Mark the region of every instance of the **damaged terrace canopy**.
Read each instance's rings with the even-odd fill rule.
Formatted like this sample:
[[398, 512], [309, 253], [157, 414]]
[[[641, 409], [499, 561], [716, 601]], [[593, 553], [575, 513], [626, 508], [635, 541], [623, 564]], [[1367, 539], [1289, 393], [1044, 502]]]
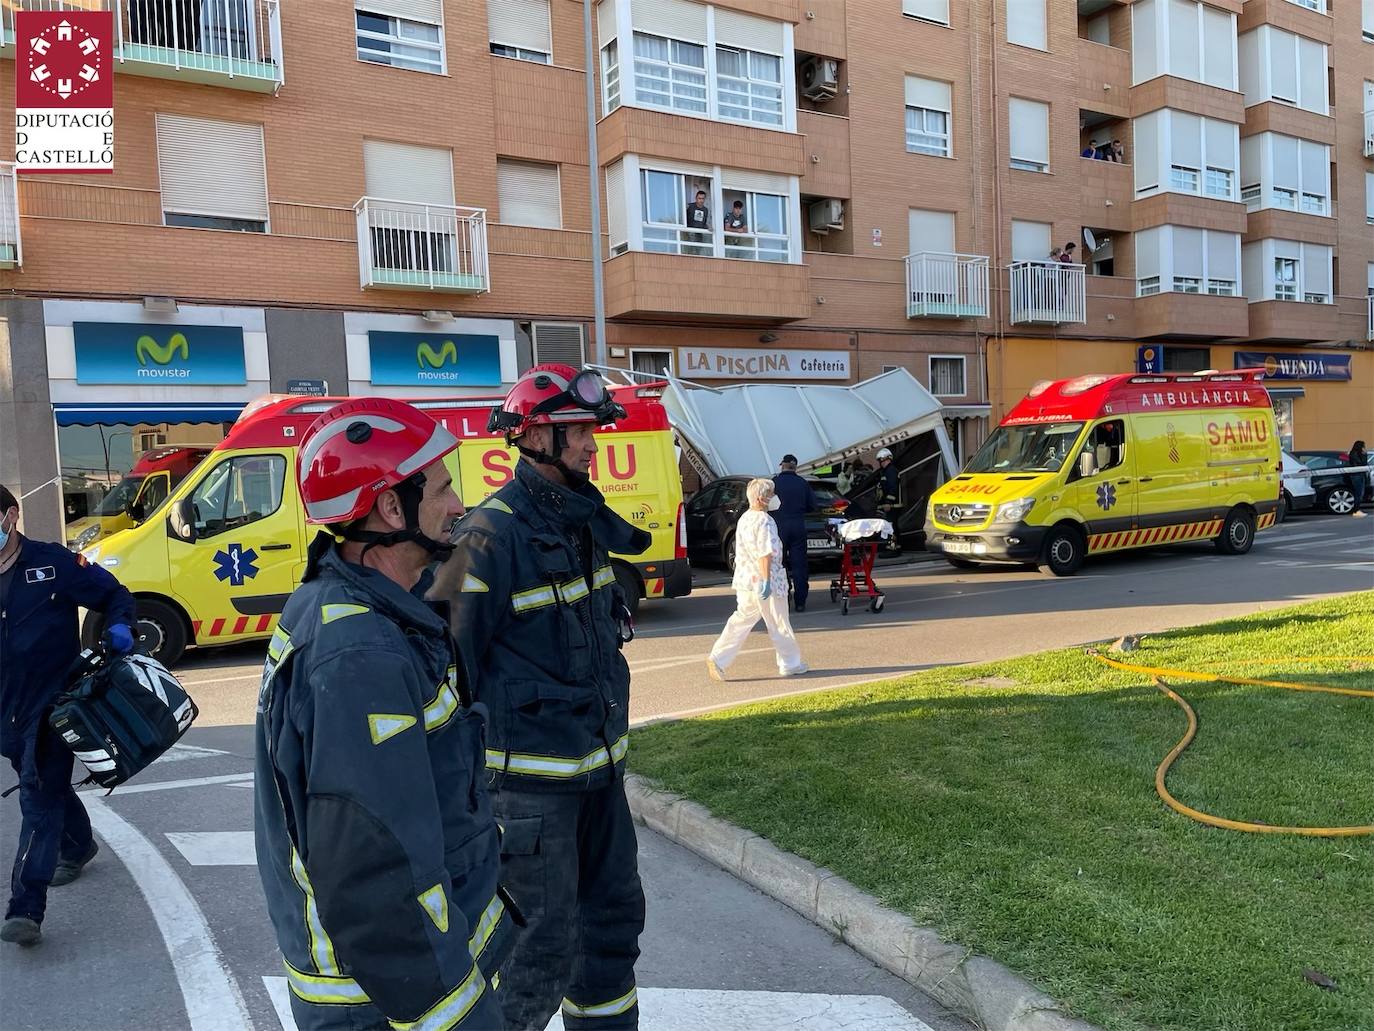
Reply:
[[772, 474], [783, 454], [795, 454], [801, 473], [817, 469], [925, 434], [934, 433], [946, 472], [940, 482], [958, 471], [940, 402], [905, 369], [896, 369], [852, 386], [755, 383], [716, 388], [703, 386], [665, 376], [667, 384], [662, 401], [683, 445], [706, 467], [698, 470], [711, 476]]

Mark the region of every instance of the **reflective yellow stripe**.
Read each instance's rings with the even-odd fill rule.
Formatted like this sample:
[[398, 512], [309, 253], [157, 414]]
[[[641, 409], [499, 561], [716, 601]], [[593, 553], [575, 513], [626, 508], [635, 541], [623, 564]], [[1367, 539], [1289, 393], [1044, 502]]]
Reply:
[[479, 919], [468, 944], [470, 954], [474, 960], [478, 959], [485, 950], [505, 911], [505, 907], [499, 896], [494, 896]]
[[593, 587], [597, 589], [605, 587], [615, 583], [616, 577], [613, 569], [609, 564], [596, 570], [593, 575]]
[[562, 1012], [572, 1016], [585, 1017], [604, 1017], [615, 1016], [626, 1012], [637, 1004], [637, 989], [633, 986], [629, 992], [619, 998], [606, 1003], [583, 1006], [577, 1004], [566, 998], [562, 1002]]
[[567, 603], [573, 603], [589, 596], [590, 590], [584, 578], [580, 577], [559, 586], [558, 591], [563, 601]]
[[449, 1031], [461, 1022], [471, 1010], [486, 987], [486, 981], [475, 965], [462, 983], [414, 1022], [388, 1021], [396, 1031]]
[[294, 847], [291, 856], [291, 866], [293, 877], [305, 896], [305, 925], [309, 939], [311, 956], [320, 974], [339, 976], [342, 972], [338, 964], [331, 941], [323, 926], [304, 865]]
[[290, 646], [290, 635], [279, 623], [270, 641], [267, 652], [268, 658], [275, 662], [279, 662]]
[[509, 514], [513, 514], [511, 508], [505, 503], [493, 495], [485, 500], [479, 507], [491, 508]]
[[425, 732], [431, 732], [438, 729], [447, 723], [458, 709], [458, 700], [455, 693], [446, 680], [439, 685], [434, 699], [425, 706], [424, 710]]
[[510, 752], [508, 764], [506, 752], [488, 748], [486, 755], [486, 764], [489, 769], [557, 779], [567, 779], [582, 775], [623, 759], [628, 751], [628, 732], [614, 743], [608, 760], [606, 748], [602, 747], [580, 759], [572, 759]]
[[557, 599], [555, 589], [551, 586], [522, 591], [512, 594], [512, 605], [515, 611], [519, 613], [554, 604]]
[[350, 616], [369, 613], [370, 609], [366, 606], [354, 604], [340, 604], [326, 604], [321, 607], [321, 622], [325, 625]]
[[325, 1005], [360, 1005], [371, 1001], [357, 982], [347, 977], [334, 977], [306, 973], [298, 970], [284, 960], [289, 986], [292, 992], [306, 1002]]

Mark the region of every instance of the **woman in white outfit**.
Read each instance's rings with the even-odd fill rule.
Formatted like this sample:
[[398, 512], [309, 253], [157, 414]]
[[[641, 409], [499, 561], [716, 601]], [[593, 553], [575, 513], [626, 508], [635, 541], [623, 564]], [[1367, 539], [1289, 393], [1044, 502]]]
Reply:
[[737, 609], [727, 622], [707, 659], [708, 673], [713, 680], [725, 681], [725, 672], [736, 658], [745, 640], [762, 617], [775, 649], [780, 675], [793, 676], [807, 672], [809, 668], [803, 661], [788, 617], [788, 587], [782, 547], [775, 522], [767, 513], [780, 507], [771, 479], [758, 478], [750, 481], [746, 490], [751, 509], [738, 520], [735, 537], [735, 568], [733, 586], [737, 596]]

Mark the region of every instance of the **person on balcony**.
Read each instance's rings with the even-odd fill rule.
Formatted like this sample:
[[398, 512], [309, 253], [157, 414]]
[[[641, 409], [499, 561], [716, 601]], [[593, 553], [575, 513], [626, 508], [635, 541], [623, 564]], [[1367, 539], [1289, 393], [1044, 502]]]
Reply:
[[[729, 213], [725, 216], [724, 227], [727, 233], [748, 234], [750, 231], [743, 201], [735, 200]], [[727, 246], [747, 246], [749, 241], [736, 236], [727, 236], [725, 242]]]
[[1101, 157], [1100, 146], [1098, 140], [1091, 139], [1089, 146], [1085, 147], [1080, 156], [1086, 159], [1098, 159]]
[[1117, 163], [1124, 163], [1124, 147], [1120, 139], [1113, 139], [1106, 155], [1107, 160]]
[[1068, 242], [1064, 247], [1058, 259], [1061, 263], [1068, 264], [1077, 264], [1076, 245], [1074, 242]]
[[689, 229], [701, 232], [709, 232], [711, 228], [710, 211], [706, 204], [706, 193], [699, 189], [695, 195], [694, 203], [688, 206], [686, 213], [686, 222]]

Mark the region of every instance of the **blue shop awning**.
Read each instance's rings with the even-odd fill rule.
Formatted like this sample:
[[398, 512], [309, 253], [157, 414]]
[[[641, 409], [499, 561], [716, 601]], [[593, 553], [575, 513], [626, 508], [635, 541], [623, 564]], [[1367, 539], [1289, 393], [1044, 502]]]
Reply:
[[163, 404], [153, 403], [84, 403], [61, 402], [53, 404], [58, 426], [81, 425], [128, 425], [170, 423], [234, 423], [245, 406], [241, 404], [205, 403]]

